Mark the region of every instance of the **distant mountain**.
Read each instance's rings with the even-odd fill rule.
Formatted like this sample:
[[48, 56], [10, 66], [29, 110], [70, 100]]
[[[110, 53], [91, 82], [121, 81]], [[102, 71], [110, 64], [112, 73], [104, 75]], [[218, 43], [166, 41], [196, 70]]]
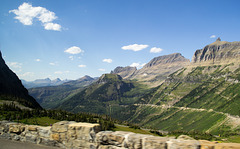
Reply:
[[113, 71], [110, 73], [121, 75], [124, 79], [128, 79], [132, 80], [135, 79], [139, 81], [152, 87], [157, 86], [164, 81], [167, 77], [167, 76], [176, 71], [190, 64], [190, 61], [182, 56], [180, 53], [173, 53], [175, 54], [166, 55], [153, 58], [150, 62], [149, 62], [142, 68], [138, 70], [135, 69], [137, 68], [131, 67], [118, 67]]
[[35, 108], [41, 109], [41, 106], [36, 102], [34, 98], [29, 95], [27, 89], [25, 88], [24, 87], [19, 79], [15, 73], [9, 69], [10, 68], [6, 65], [4, 60], [3, 60], [1, 52], [0, 53], [0, 100], [9, 100], [16, 101], [20, 104], [26, 106], [26, 107]]
[[60, 85], [52, 86], [41, 87], [33, 88], [28, 89], [30, 95], [32, 95], [42, 107], [47, 108], [47, 109], [56, 107], [58, 105], [66, 99], [64, 98], [68, 98], [68, 97], [73, 95], [77, 92], [81, 90], [85, 87], [89, 85], [95, 81], [97, 79], [95, 79], [87, 75], [77, 80], [75, 80], [69, 81]]
[[52, 80], [48, 78], [44, 79], [38, 79], [34, 81], [31, 81], [21, 80], [23, 85], [27, 88], [43, 87], [44, 86], [55, 86], [60, 85], [66, 82], [71, 81], [69, 80], [62, 80], [58, 78], [54, 80]]

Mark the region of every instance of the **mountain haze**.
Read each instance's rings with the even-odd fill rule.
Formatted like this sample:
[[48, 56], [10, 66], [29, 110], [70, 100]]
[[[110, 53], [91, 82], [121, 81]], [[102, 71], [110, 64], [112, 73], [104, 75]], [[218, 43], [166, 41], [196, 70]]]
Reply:
[[33, 88], [27, 89], [29, 90], [29, 94], [33, 96], [37, 101], [39, 103], [43, 106], [41, 107], [47, 108], [47, 109], [56, 107], [59, 104], [64, 101], [67, 97], [71, 96], [80, 91], [85, 87], [96, 81], [95, 79], [87, 75], [77, 80], [75, 80], [69, 81], [60, 85], [54, 86], [43, 87]]
[[21, 80], [23, 85], [28, 89], [31, 88], [41, 87], [48, 86], [55, 86], [60, 85], [66, 82], [71, 81], [69, 80], [62, 80], [58, 78], [53, 80], [52, 80], [48, 78], [44, 79], [38, 79], [33, 81], [29, 81]]

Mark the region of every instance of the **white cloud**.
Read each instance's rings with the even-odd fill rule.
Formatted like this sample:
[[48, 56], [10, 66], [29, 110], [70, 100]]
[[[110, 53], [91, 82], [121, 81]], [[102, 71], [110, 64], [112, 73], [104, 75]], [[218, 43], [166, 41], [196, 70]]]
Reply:
[[107, 71], [105, 69], [99, 68], [101, 69], [97, 69], [100, 71]]
[[216, 38], [216, 35], [211, 35], [210, 38]]
[[145, 65], [147, 64], [145, 63], [142, 64], [138, 63], [135, 62], [131, 64], [130, 67], [137, 67], [138, 69], [144, 66]]
[[22, 63], [16, 62], [7, 62], [8, 66], [12, 68], [16, 68], [21, 69], [22, 67]]
[[104, 62], [111, 63], [112, 63], [112, 59], [103, 59], [102, 61]]
[[74, 57], [73, 56], [69, 56], [69, 59], [74, 60]]
[[43, 23], [46, 23], [51, 22], [56, 19], [57, 19], [57, 16], [55, 16], [55, 13], [48, 10], [46, 8], [40, 7], [42, 10], [42, 11], [38, 17], [37, 17], [39, 20], [40, 21]]
[[27, 25], [32, 25], [33, 23], [33, 19], [35, 19], [35, 18], [40, 21], [45, 28], [47, 30], [51, 30], [60, 31], [61, 29], [61, 25], [53, 23], [51, 22], [54, 21], [56, 18], [57, 20], [57, 17], [54, 12], [52, 12], [43, 7], [34, 7], [30, 4], [25, 2], [23, 4], [18, 7], [18, 9], [10, 10], [9, 13], [13, 13], [16, 15], [15, 19], [19, 20], [22, 24]]
[[85, 66], [87, 65], [78, 65], [78, 67], [83, 68], [87, 67]]
[[42, 60], [39, 59], [35, 59], [35, 61], [40, 62]]
[[23, 77], [33, 77], [34, 75], [34, 73], [32, 72], [27, 72], [18, 76]]
[[44, 27], [46, 30], [50, 30], [61, 31], [61, 26], [59, 24], [53, 23], [46, 23], [45, 25], [44, 23]]
[[54, 72], [54, 74], [65, 74], [70, 72], [68, 71], [58, 71]]
[[134, 45], [123, 46], [122, 49], [125, 50], [139, 51], [144, 49], [148, 47], [148, 45], [139, 44], [141, 45], [137, 44], [132, 44]]
[[73, 54], [77, 54], [85, 52], [84, 51], [78, 47], [77, 46], [73, 46], [64, 51], [66, 53]]
[[155, 47], [154, 47], [150, 49], [150, 53], [161, 53], [159, 52], [163, 51], [163, 49]]
[[57, 64], [52, 62], [48, 64], [51, 64], [49, 65], [55, 66]]

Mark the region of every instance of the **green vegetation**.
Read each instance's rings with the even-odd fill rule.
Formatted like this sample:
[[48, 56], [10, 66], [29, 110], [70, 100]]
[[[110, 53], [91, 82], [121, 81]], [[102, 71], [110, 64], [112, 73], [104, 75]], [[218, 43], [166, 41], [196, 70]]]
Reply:
[[20, 123], [35, 125], [45, 126], [49, 126], [59, 121], [59, 120], [54, 119], [47, 117], [33, 117], [31, 118], [27, 118], [19, 120]]
[[42, 125], [44, 126], [52, 124], [55, 122], [60, 121], [66, 120], [69, 121], [84, 122], [95, 123], [99, 123], [103, 131], [104, 130], [110, 130], [114, 128], [114, 120], [108, 116], [106, 115], [99, 115], [87, 113], [79, 113], [73, 114], [75, 113], [68, 112], [61, 110], [38, 110], [40, 109], [32, 110], [22, 109], [18, 108], [13, 102], [10, 104], [4, 104], [0, 105], [0, 119], [3, 120], [7, 120], [11, 121], [22, 122], [27, 124]]
[[131, 128], [128, 126], [119, 125], [115, 125], [116, 127], [112, 130], [115, 131], [124, 131], [136, 133], [142, 134], [153, 135], [158, 136], [156, 134], [152, 133], [147, 130], [136, 128]]
[[[154, 130], [162, 130], [167, 131], [171, 134], [176, 134], [181, 132], [185, 134], [192, 132], [191, 136], [195, 138], [202, 138], [199, 136], [204, 136], [205, 139], [212, 140], [217, 140], [213, 135], [219, 135], [225, 137], [229, 137], [229, 135], [235, 135], [240, 132], [239, 127], [231, 128], [231, 122], [228, 123], [229, 115], [236, 115], [240, 116], [240, 101], [240, 84], [238, 83], [240, 76], [240, 71], [233, 64], [230, 65], [218, 65], [183, 68], [175, 72], [168, 77], [166, 81], [157, 87], [149, 89], [148, 87], [134, 80], [123, 80], [120, 76], [112, 74], [103, 75], [99, 80], [87, 87], [72, 91], [71, 94], [67, 95], [59, 94], [64, 98], [56, 108], [62, 109], [76, 113], [81, 112], [91, 112], [91, 113], [107, 115], [120, 120], [135, 124], [134, 127], [142, 127], [150, 129], [155, 135], [164, 135]], [[113, 130], [123, 130], [130, 131], [131, 128], [118, 126]], [[134, 132], [141, 130], [133, 128]]]

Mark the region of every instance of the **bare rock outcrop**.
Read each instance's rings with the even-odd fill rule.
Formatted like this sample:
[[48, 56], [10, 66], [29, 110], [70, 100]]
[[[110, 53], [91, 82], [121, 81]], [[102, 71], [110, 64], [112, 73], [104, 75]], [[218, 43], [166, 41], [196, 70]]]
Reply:
[[121, 77], [125, 79], [126, 78], [130, 78], [137, 70], [137, 68], [136, 67], [132, 67], [128, 66], [126, 67], [116, 67], [112, 72], [111, 70], [111, 74], [117, 74], [121, 76]]
[[190, 61], [184, 57], [179, 53], [175, 53], [173, 54], [156, 57], [153, 59], [142, 68], [138, 70], [132, 75], [130, 79], [136, 79], [145, 83], [151, 86], [156, 86], [163, 82], [170, 74], [188, 65], [189, 65]]
[[206, 46], [202, 49], [196, 50], [192, 59], [192, 63], [200, 63], [204, 64], [205, 63], [214, 64], [225, 63], [229, 63], [237, 61], [239, 61], [240, 55], [240, 42], [231, 42], [221, 41], [221, 39], [219, 38], [214, 42]]
[[120, 131], [112, 132], [114, 131], [100, 131], [100, 127], [99, 124], [82, 123], [78, 123], [73, 121], [61, 121], [56, 123], [51, 126], [46, 127], [33, 125], [28, 125], [12, 122], [4, 121], [0, 121], [0, 138], [18, 141], [44, 145], [49, 146], [54, 146], [59, 148], [72, 149], [200, 149], [204, 149], [208, 148], [215, 149], [240, 149], [240, 144], [234, 143], [220, 143], [212, 142], [204, 140], [195, 140], [187, 136], [183, 136], [178, 139], [171, 137], [158, 137], [150, 135], [136, 134], [136, 133]]

